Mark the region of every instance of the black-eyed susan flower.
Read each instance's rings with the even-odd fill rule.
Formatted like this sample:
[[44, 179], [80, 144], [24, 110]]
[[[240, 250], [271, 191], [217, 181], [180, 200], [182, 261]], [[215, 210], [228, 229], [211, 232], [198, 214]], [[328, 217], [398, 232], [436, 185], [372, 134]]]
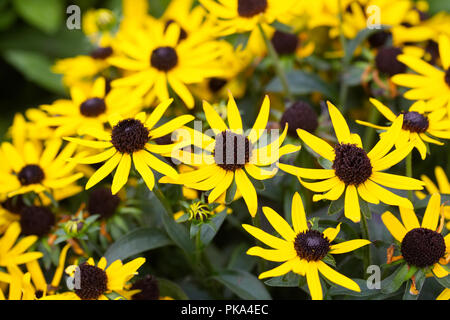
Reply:
[[430, 271], [438, 278], [446, 277], [449, 273], [445, 267], [449, 263], [450, 243], [450, 235], [448, 234], [444, 237], [441, 233], [443, 225], [439, 226], [441, 207], [441, 198], [439, 194], [433, 194], [430, 198], [429, 202], [424, 214], [421, 225], [413, 209], [404, 208], [400, 207], [401, 222], [389, 211], [385, 212], [381, 217], [384, 224], [396, 241], [398, 241], [401, 254], [395, 260], [403, 259], [408, 266]]
[[156, 96], [160, 102], [169, 99], [169, 86], [183, 101], [188, 108], [193, 108], [195, 103], [194, 99], [187, 85], [201, 82], [210, 77], [220, 77], [224, 72], [217, 60], [222, 54], [220, 42], [208, 39], [202, 32], [190, 36], [183, 41], [179, 42], [181, 29], [178, 24], [172, 23], [167, 26], [161, 21], [153, 19], [147, 19], [140, 28], [130, 27], [121, 29], [117, 35], [115, 46], [117, 53], [108, 59], [109, 63], [124, 71], [124, 76], [111, 82], [112, 88], [131, 88], [133, 94], [145, 98], [146, 105], [152, 103]]
[[[425, 184], [425, 188], [429, 194], [439, 193], [440, 194], [450, 195], [450, 183], [445, 172], [442, 167], [436, 166], [434, 171], [437, 182], [437, 186], [427, 175], [421, 175], [421, 179]], [[443, 214], [446, 220], [449, 220], [446, 225], [446, 228], [450, 230], [450, 207], [449, 203], [444, 203], [444, 207], [442, 208]], [[423, 199], [427, 196], [425, 193], [418, 191], [416, 195], [419, 199]]]
[[217, 2], [213, 0], [201, 0], [200, 3], [208, 10], [211, 15], [217, 19], [218, 31], [220, 35], [228, 35], [232, 34], [250, 32], [248, 43], [249, 48], [254, 54], [262, 55], [266, 50], [263, 36], [260, 31], [259, 27], [260, 25], [266, 34], [273, 29], [270, 25], [278, 18], [283, 16], [288, 13], [295, 3], [295, 1], [289, 0], [282, 1], [270, 0], [230, 0]]
[[[446, 110], [442, 108], [431, 112], [425, 112], [425, 103], [422, 101], [417, 101], [406, 111], [400, 112], [403, 116], [403, 123], [401, 132], [395, 143], [396, 148], [402, 148], [403, 145], [410, 143], [420, 152], [422, 159], [426, 159], [427, 149], [425, 142], [439, 145], [443, 145], [443, 143], [431, 137], [429, 135], [440, 138], [450, 139], [450, 121], [446, 117]], [[370, 101], [387, 120], [393, 123], [398, 116], [393, 113], [389, 108], [376, 99], [371, 98]], [[382, 126], [358, 120], [357, 123], [385, 131], [390, 126]]]
[[[300, 181], [306, 188], [318, 193], [313, 196], [313, 201], [318, 201], [324, 199], [337, 200], [345, 193], [345, 216], [354, 222], [359, 222], [361, 217], [360, 210], [359, 197], [368, 202], [377, 204], [381, 201], [386, 204], [406, 207], [412, 209], [412, 203], [408, 199], [395, 194], [382, 187], [409, 190], [418, 190], [422, 189], [423, 182], [412, 178], [381, 172], [400, 162], [411, 152], [412, 148], [411, 144], [406, 144], [401, 148], [390, 152], [401, 130], [403, 122], [403, 115], [399, 116], [385, 134], [369, 153], [364, 150], [359, 135], [351, 133], [345, 119], [336, 107], [328, 101], [328, 109], [338, 141], [338, 144], [333, 147], [325, 141], [301, 129], [297, 131], [301, 139], [318, 154], [330, 162], [330, 168], [319, 169], [299, 168], [285, 164], [279, 164], [279, 168], [298, 177]], [[307, 182], [302, 179], [322, 180], [318, 182]]]
[[[271, 178], [277, 173], [277, 168], [273, 165], [285, 154], [298, 151], [300, 147], [289, 145], [281, 146], [287, 134], [287, 128], [269, 144], [263, 145], [263, 140], [259, 141], [266, 131], [270, 108], [270, 102], [267, 95], [264, 100], [254, 125], [248, 135], [244, 133], [241, 116], [233, 97], [230, 92], [227, 107], [227, 114], [228, 126], [210, 104], [204, 101], [203, 108], [208, 123], [213, 132], [213, 138], [196, 130], [186, 130], [193, 145], [203, 149], [202, 154], [194, 154], [187, 152], [181, 152], [174, 156], [184, 163], [194, 166], [196, 170], [180, 174], [178, 179], [172, 179], [164, 176], [159, 182], [182, 184], [189, 188], [204, 191], [212, 190], [208, 197], [208, 203], [214, 203], [231, 185], [235, 181], [237, 188], [244, 199], [251, 215], [255, 217], [258, 207], [256, 190], [248, 176], [258, 180], [265, 180]], [[272, 165], [272, 168], [264, 168]]]
[[45, 147], [39, 142], [25, 141], [22, 153], [14, 145], [8, 142], [2, 143], [0, 153], [2, 160], [0, 164], [0, 194], [5, 194], [10, 197], [31, 192], [38, 194], [42, 194], [45, 192], [53, 193], [60, 189], [66, 188], [82, 177], [83, 173], [74, 173], [75, 164], [67, 164], [66, 159], [74, 155], [76, 149], [76, 145], [72, 143], [61, 148], [63, 143], [61, 139], [54, 139], [47, 141]]
[[70, 91], [71, 95], [71, 100], [62, 99], [56, 100], [53, 104], [40, 106], [40, 108], [46, 111], [48, 115], [45, 119], [40, 119], [39, 124], [54, 128], [54, 135], [58, 137], [66, 136], [70, 136], [78, 134], [82, 135], [85, 129], [90, 129], [92, 128], [102, 130], [109, 117], [114, 114], [119, 114], [126, 117], [133, 116], [140, 110], [141, 104], [141, 99], [128, 94], [126, 98], [113, 92], [107, 92], [105, 77], [100, 77], [93, 83], [92, 87], [87, 90], [77, 86], [72, 86]]
[[394, 76], [392, 80], [395, 84], [406, 87], [411, 89], [404, 93], [404, 98], [411, 100], [425, 100], [429, 108], [433, 110], [440, 108], [447, 108], [447, 114], [450, 114], [450, 37], [443, 34], [439, 36], [439, 52], [443, 70], [433, 66], [419, 58], [407, 55], [399, 55], [398, 59], [418, 74], [399, 74]]
[[109, 120], [112, 131], [108, 132], [102, 129], [92, 128], [84, 132], [98, 140], [91, 140], [76, 138], [65, 138], [83, 146], [104, 150], [100, 153], [83, 158], [73, 159], [76, 163], [88, 164], [105, 162], [90, 178], [85, 186], [87, 190], [102, 180], [117, 167], [112, 183], [111, 190], [114, 195], [127, 183], [132, 163], [145, 182], [149, 189], [153, 189], [155, 181], [151, 168], [173, 178], [177, 178], [178, 174], [175, 169], [154, 155], [155, 154], [163, 155], [170, 154], [174, 149], [186, 146], [189, 142], [183, 142], [166, 145], [160, 145], [153, 143], [155, 139], [172, 133], [194, 119], [190, 114], [177, 117], [158, 127], [155, 126], [173, 100], [169, 99], [158, 105], [148, 117], [143, 111], [132, 118], [123, 119], [120, 115], [112, 115]]
[[125, 287], [128, 281], [132, 279], [137, 274], [137, 270], [145, 263], [145, 258], [137, 258], [125, 264], [120, 260], [116, 260], [108, 266], [106, 260], [103, 256], [95, 266], [93, 258], [89, 258], [86, 262], [79, 265], [73, 265], [66, 268], [65, 272], [73, 279], [74, 291], [51, 295], [46, 296], [43, 300], [108, 300], [107, 294], [114, 292], [125, 297], [127, 295]]
[[357, 283], [333, 269], [323, 259], [329, 254], [340, 254], [352, 251], [369, 244], [369, 240], [358, 239], [332, 244], [340, 230], [340, 224], [335, 228], [327, 228], [322, 232], [309, 227], [300, 194], [295, 193], [292, 201], [291, 215], [293, 228], [277, 213], [269, 207], [263, 207], [263, 212], [269, 222], [281, 237], [277, 237], [253, 226], [244, 224], [243, 228], [253, 236], [271, 248], [267, 249], [256, 246], [249, 249], [246, 254], [257, 256], [269, 261], [283, 262], [280, 266], [260, 274], [259, 279], [281, 276], [291, 271], [306, 277], [308, 286], [312, 299], [317, 300], [322, 299], [322, 287], [320, 281], [319, 273], [332, 282], [359, 293], [360, 289]]
[[0, 266], [5, 267], [11, 265], [15, 266], [31, 262], [40, 258], [44, 255], [40, 252], [26, 252], [38, 240], [38, 236], [26, 236], [22, 238], [16, 243], [21, 233], [20, 223], [16, 222], [12, 222], [3, 235], [0, 240]]

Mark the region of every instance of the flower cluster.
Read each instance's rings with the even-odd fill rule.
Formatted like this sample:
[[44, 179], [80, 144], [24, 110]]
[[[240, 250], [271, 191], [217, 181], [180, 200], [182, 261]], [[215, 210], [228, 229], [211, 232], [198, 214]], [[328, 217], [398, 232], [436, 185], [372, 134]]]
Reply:
[[[448, 299], [450, 247], [450, 187], [444, 167], [450, 168], [450, 70], [450, 14], [429, 14], [427, 2], [366, 0], [351, 1], [235, 0], [174, 0], [158, 15], [147, 0], [122, 0], [120, 10], [92, 9], [83, 14], [83, 33], [90, 46], [89, 53], [56, 60], [51, 71], [60, 75], [67, 95], [17, 114], [0, 148], [0, 298], [31, 300], [179, 299], [203, 297], [223, 299], [230, 291], [240, 298], [269, 299], [272, 287], [299, 287], [298, 299], [309, 297], [316, 300], [346, 296]], [[384, 272], [380, 289], [370, 291], [364, 280], [368, 266], [379, 263]], [[423, 290], [425, 279], [432, 276], [437, 280], [429, 293]], [[428, 178], [430, 166], [434, 169], [438, 187]], [[192, 287], [192, 297], [183, 292], [186, 287]], [[429, 296], [438, 289], [440, 296]]]

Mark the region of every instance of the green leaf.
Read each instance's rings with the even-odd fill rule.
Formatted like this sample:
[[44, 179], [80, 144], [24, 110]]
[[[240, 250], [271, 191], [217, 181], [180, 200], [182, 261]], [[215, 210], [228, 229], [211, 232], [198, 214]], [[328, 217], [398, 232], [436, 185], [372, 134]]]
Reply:
[[318, 160], [319, 164], [325, 169], [332, 169], [332, 167], [333, 163], [329, 160], [323, 157], [320, 157]]
[[135, 255], [145, 252], [149, 250], [173, 244], [172, 243], [169, 238], [162, 232], [158, 229], [145, 227], [134, 230], [123, 236], [111, 245], [107, 250], [104, 255], [108, 262], [110, 263], [118, 259], [123, 260]]
[[228, 188], [226, 192], [225, 203], [226, 205], [230, 205], [234, 200], [236, 193], [237, 190], [237, 186], [235, 181], [233, 178], [233, 181], [229, 188]]
[[276, 30], [287, 33], [293, 33], [292, 27], [283, 23], [282, 23], [277, 20], [273, 23], [272, 24], [272, 28], [273, 26]]
[[333, 215], [340, 212], [340, 211], [344, 209], [345, 203], [345, 197], [343, 194], [339, 199], [331, 202], [329, 207], [328, 210], [328, 215]]
[[404, 295], [403, 296], [403, 300], [417, 300], [419, 296], [424, 283], [426, 278], [425, 271], [424, 273], [422, 269], [419, 269], [415, 274], [415, 281], [416, 289], [418, 290], [419, 294], [415, 295], [410, 293], [410, 288], [412, 283], [412, 279], [408, 280], [408, 282], [406, 286]]
[[362, 76], [365, 70], [366, 69], [361, 66], [352, 65], [347, 68], [344, 72], [342, 76], [342, 82], [346, 84], [348, 86], [356, 86], [361, 84], [362, 80]]
[[59, 94], [64, 95], [65, 93], [61, 79], [61, 75], [58, 75], [51, 72], [52, 61], [42, 54], [35, 52], [30, 52], [19, 50], [9, 50], [2, 53], [5, 60], [17, 69], [29, 80], [41, 86], [46, 89]]
[[209, 224], [203, 224], [200, 231], [200, 239], [204, 247], [206, 247], [213, 239], [219, 230], [224, 221], [227, 216], [226, 210], [220, 212], [210, 219]]
[[290, 272], [282, 276], [274, 277], [265, 281], [264, 283], [269, 286], [274, 287], [298, 287], [302, 277], [296, 273]]
[[369, 289], [367, 285], [367, 280], [361, 279], [351, 279], [356, 282], [360, 288], [361, 292], [357, 292], [340, 286], [332, 286], [329, 291], [330, 296], [337, 296], [342, 295], [347, 296], [351, 296], [363, 298], [367, 298], [379, 294], [380, 290], [376, 289]]
[[271, 297], [264, 285], [253, 275], [248, 272], [240, 270], [225, 270], [212, 277], [214, 279], [221, 283], [242, 299], [251, 300], [270, 300]]
[[65, 2], [60, 0], [13, 0], [12, 2], [18, 14], [29, 24], [37, 28], [46, 33], [52, 34], [56, 32], [62, 24], [64, 17], [64, 6]]
[[185, 292], [175, 283], [169, 280], [162, 278], [158, 278], [157, 280], [160, 293], [160, 297], [170, 297], [176, 300], [187, 300], [189, 299]]
[[[298, 70], [294, 70], [286, 73], [287, 80], [289, 84], [292, 94], [299, 95], [308, 94], [314, 92], [319, 92], [325, 95], [326, 97], [331, 98], [336, 96], [335, 89], [331, 87], [317, 75]], [[270, 82], [266, 88], [266, 91], [270, 92], [281, 93], [285, 91], [279, 78], [277, 77]]]
[[450, 275], [446, 276], [447, 277], [438, 278], [434, 273], [433, 271], [433, 273], [435, 277], [434, 277], [437, 282], [446, 288], [450, 288]]
[[2, 31], [8, 29], [15, 21], [17, 17], [17, 16], [13, 10], [11, 10], [4, 12], [0, 12], [0, 31]]
[[388, 277], [382, 281], [381, 286], [382, 290], [381, 288], [382, 293], [387, 294], [392, 293], [398, 290], [407, 279], [407, 276], [409, 272], [407, 263], [402, 265], [402, 266], [398, 268]]

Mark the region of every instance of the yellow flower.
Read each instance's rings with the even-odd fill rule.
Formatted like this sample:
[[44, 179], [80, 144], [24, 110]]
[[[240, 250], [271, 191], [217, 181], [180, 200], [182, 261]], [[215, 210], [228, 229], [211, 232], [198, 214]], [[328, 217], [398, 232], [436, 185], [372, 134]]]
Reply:
[[108, 59], [109, 63], [124, 71], [124, 76], [111, 82], [112, 88], [131, 88], [133, 93], [139, 96], [145, 97], [145, 102], [150, 105], [156, 96], [162, 102], [169, 98], [168, 84], [183, 101], [188, 108], [193, 108], [195, 102], [193, 97], [186, 85], [201, 82], [206, 78], [222, 75], [224, 71], [217, 60], [222, 54], [220, 42], [206, 39], [202, 31], [192, 35], [180, 42], [179, 40], [181, 29], [176, 23], [171, 23], [166, 27], [163, 22], [148, 18], [141, 27], [122, 28], [117, 35], [114, 46], [116, 54]]
[[447, 108], [447, 115], [450, 115], [450, 37], [443, 34], [439, 36], [439, 52], [443, 70], [439, 69], [416, 57], [405, 55], [399, 55], [397, 59], [419, 74], [398, 74], [391, 78], [394, 83], [401, 86], [412, 88], [403, 94], [405, 98], [411, 100], [425, 100], [430, 110], [435, 110], [439, 108]]
[[129, 294], [125, 288], [127, 282], [137, 274], [137, 270], [145, 263], [145, 258], [137, 258], [125, 264], [120, 260], [116, 260], [107, 267], [107, 260], [103, 256], [95, 267], [94, 259], [89, 258], [87, 262], [77, 266], [73, 265], [66, 268], [66, 273], [74, 279], [74, 292], [68, 292], [46, 296], [41, 300], [108, 300], [107, 294], [114, 292], [125, 297]]
[[213, 0], [200, 0], [200, 3], [209, 11], [211, 15], [218, 18], [217, 24], [223, 29], [222, 34], [231, 34], [257, 30], [259, 23], [270, 24], [285, 13], [288, 13], [291, 8], [295, 5], [295, 1], [291, 0], [280, 1], [276, 0], [255, 0], [251, 1], [241, 0], [221, 0], [220, 3]]
[[[196, 130], [186, 129], [193, 145], [203, 149], [202, 155], [180, 151], [178, 155], [172, 155], [182, 162], [194, 166], [196, 170], [180, 174], [178, 179], [164, 177], [159, 181], [162, 183], [183, 184], [187, 187], [203, 191], [212, 190], [208, 197], [208, 203], [214, 203], [231, 185], [235, 181], [237, 188], [242, 195], [252, 216], [256, 215], [258, 205], [256, 190], [248, 176], [248, 175], [257, 180], [265, 180], [273, 177], [277, 172], [277, 168], [273, 164], [277, 162], [282, 155], [298, 151], [300, 147], [289, 145], [280, 148], [287, 134], [287, 126], [282, 134], [269, 144], [262, 146], [260, 139], [265, 132], [270, 112], [270, 102], [267, 95], [264, 100], [258, 116], [252, 129], [249, 134], [245, 136], [240, 114], [233, 96], [229, 93], [227, 112], [228, 126], [210, 104], [204, 101], [203, 108], [206, 118], [214, 137], [202, 133]], [[269, 170], [262, 167], [273, 166]]]
[[124, 97], [114, 91], [106, 92], [106, 82], [104, 78], [98, 78], [93, 84], [91, 88], [86, 92], [79, 87], [75, 86], [71, 87], [71, 100], [57, 100], [51, 105], [42, 105], [41, 109], [45, 110], [48, 114], [46, 118], [39, 121], [39, 125], [55, 128], [54, 135], [58, 137], [78, 134], [82, 135], [85, 129], [95, 128], [100, 130], [104, 128], [104, 124], [107, 123], [109, 117], [114, 114], [119, 114], [123, 116], [135, 115], [141, 109], [141, 99], [128, 95]]
[[435, 193], [430, 198], [429, 202], [422, 220], [422, 224], [420, 224], [416, 215], [413, 209], [399, 207], [402, 223], [389, 211], [385, 212], [381, 217], [384, 224], [394, 238], [401, 243], [401, 251], [402, 257], [409, 266], [414, 266], [418, 268], [431, 268], [434, 275], [439, 278], [445, 277], [450, 273], [441, 265], [445, 265], [449, 262], [450, 244], [450, 234], [443, 236], [438, 226], [440, 215], [441, 207], [440, 203], [441, 199], [440, 195]]
[[[417, 101], [405, 112], [400, 112], [403, 117], [403, 126], [400, 134], [395, 142], [396, 149], [400, 149], [406, 144], [411, 143], [420, 153], [422, 159], [426, 159], [427, 147], [425, 142], [431, 143], [439, 145], [445, 144], [430, 137], [429, 135], [434, 136], [439, 138], [450, 139], [450, 121], [445, 118], [446, 110], [441, 108], [432, 112], [423, 112], [425, 104], [423, 101]], [[370, 101], [386, 119], [393, 123], [398, 116], [393, 113], [389, 108], [377, 100], [372, 98], [371, 97]], [[390, 126], [381, 126], [358, 120], [357, 123], [374, 128], [386, 131]], [[381, 133], [380, 137], [384, 134], [385, 133]]]
[[[21, 232], [20, 224], [17, 222], [12, 222], [0, 240], [0, 267], [15, 266], [31, 262], [40, 258], [44, 255], [40, 252], [26, 252], [39, 238], [36, 236], [25, 236], [16, 243], [17, 240]], [[0, 272], [0, 281], [5, 282], [10, 282], [5, 280], [11, 279], [4, 272]]]
[[62, 144], [62, 140], [58, 139], [47, 140], [47, 142], [43, 151], [41, 143], [28, 141], [24, 142], [23, 151], [18, 150], [15, 145], [8, 142], [3, 142], [0, 149], [0, 158], [3, 159], [0, 164], [0, 194], [5, 194], [9, 197], [21, 194], [32, 192], [39, 194], [46, 192], [54, 193], [59, 190], [66, 188], [82, 177], [83, 173], [73, 173], [76, 164], [67, 164], [66, 159], [72, 156], [76, 149], [76, 144], [69, 144], [61, 149]]
[[164, 145], [152, 143], [156, 139], [170, 134], [195, 118], [190, 115], [185, 115], [175, 118], [159, 127], [155, 126], [171, 103], [173, 99], [169, 99], [158, 105], [148, 117], [143, 111], [132, 118], [124, 119], [117, 114], [110, 117], [109, 121], [112, 131], [108, 132], [104, 130], [95, 128], [86, 129], [85, 134], [93, 137], [98, 140], [91, 140], [76, 138], [65, 138], [65, 139], [87, 147], [104, 150], [100, 153], [83, 158], [72, 159], [75, 163], [88, 164], [106, 162], [91, 176], [86, 185], [87, 190], [105, 178], [117, 167], [113, 180], [111, 188], [112, 193], [115, 194], [127, 183], [132, 161], [150, 190], [154, 187], [154, 176], [150, 168], [169, 176], [175, 178], [179, 175], [170, 165], [157, 158], [153, 154], [165, 155], [170, 154], [174, 149], [184, 147], [190, 141]]
[[[325, 169], [315, 169], [299, 168], [285, 164], [279, 164], [279, 168], [298, 177], [303, 186], [317, 193], [326, 192], [322, 194], [316, 194], [312, 197], [314, 202], [322, 199], [335, 200], [339, 199], [345, 190], [345, 216], [354, 222], [360, 222], [360, 210], [359, 197], [370, 203], [377, 204], [381, 201], [386, 204], [400, 206], [412, 209], [412, 204], [408, 199], [395, 194], [381, 186], [397, 189], [410, 190], [421, 190], [424, 182], [411, 178], [382, 172], [404, 159], [412, 151], [412, 145], [406, 144], [401, 148], [390, 152], [402, 128], [403, 120], [403, 114], [398, 117], [371, 151], [367, 153], [363, 148], [359, 135], [351, 133], [345, 119], [336, 107], [328, 101], [328, 109], [338, 141], [338, 144], [333, 147], [323, 140], [302, 129], [296, 131], [304, 143], [329, 162], [330, 166]], [[323, 180], [319, 182], [304, 182], [303, 179]]]
[[[7, 281], [9, 285], [8, 300], [36, 300], [35, 290], [31, 282], [31, 277], [30, 273], [23, 274], [21, 270], [16, 266], [12, 265], [7, 267], [8, 271], [10, 274], [10, 279]], [[0, 288], [0, 300], [7, 300], [2, 290]]]
[[295, 1], [291, 0], [277, 1], [279, 0], [255, 0], [251, 1], [241, 0], [229, 0], [217, 2], [213, 0], [200, 0], [200, 3], [208, 10], [211, 15], [217, 19], [218, 33], [221, 35], [228, 35], [238, 33], [242, 33], [250, 31], [248, 42], [248, 47], [254, 54], [263, 55], [266, 49], [264, 39], [257, 25], [261, 25], [265, 33], [274, 32], [270, 24], [281, 17], [287, 15], [295, 4]]
[[328, 228], [321, 232], [308, 226], [302, 200], [299, 194], [295, 193], [293, 198], [291, 211], [293, 228], [277, 213], [269, 207], [263, 207], [264, 214], [271, 225], [281, 237], [277, 237], [251, 225], [243, 224], [243, 228], [253, 236], [271, 248], [267, 249], [256, 246], [249, 249], [246, 254], [257, 256], [269, 261], [284, 262], [280, 266], [260, 274], [258, 279], [281, 276], [291, 271], [306, 277], [309, 290], [313, 300], [322, 300], [322, 290], [319, 273], [332, 282], [351, 290], [361, 292], [357, 283], [336, 271], [322, 260], [329, 254], [341, 254], [355, 250], [370, 243], [370, 241], [362, 239], [356, 239], [335, 244], [331, 244], [340, 231], [340, 224], [335, 228]]
[[[425, 188], [429, 194], [437, 193], [441, 194], [450, 195], [450, 183], [448, 179], [444, 170], [439, 166], [435, 166], [435, 175], [438, 185], [436, 186], [429, 177], [425, 175], [421, 175], [421, 179], [425, 184]], [[443, 214], [446, 220], [450, 220], [450, 206], [448, 203], [442, 208]], [[416, 195], [419, 199], [423, 199], [427, 196], [421, 192], [416, 192]], [[450, 230], [450, 221], [447, 221], [446, 228]]]

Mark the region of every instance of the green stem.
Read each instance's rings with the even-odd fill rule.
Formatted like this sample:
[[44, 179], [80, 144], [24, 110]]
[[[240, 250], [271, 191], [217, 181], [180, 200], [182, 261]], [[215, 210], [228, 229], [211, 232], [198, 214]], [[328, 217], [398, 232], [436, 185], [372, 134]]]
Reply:
[[166, 212], [169, 216], [173, 217], [173, 211], [171, 206], [169, 202], [165, 196], [160, 189], [159, 187], [160, 186], [155, 184], [155, 186], [152, 191], [154, 191], [153, 192], [163, 206]]
[[[368, 127], [365, 130], [363, 145], [367, 150], [371, 149], [375, 136], [376, 130], [372, 128]], [[368, 121], [369, 122], [373, 124], [377, 124], [378, 120], [379, 120], [380, 114], [376, 108], [372, 107], [369, 114]]]
[[293, 96], [290, 90], [289, 84], [286, 75], [282, 66], [278, 55], [270, 40], [268, 38], [266, 34], [261, 25], [262, 24], [258, 24], [258, 27], [261, 34], [264, 40], [269, 56], [271, 57], [274, 64], [275, 70], [280, 80], [284, 90], [284, 93], [288, 99], [293, 100]]
[[[412, 152], [410, 152], [406, 158], [406, 176], [412, 178], [413, 174], [412, 173]], [[411, 190], [409, 190], [408, 193], [408, 198], [411, 202], [413, 199], [413, 194]]]
[[[365, 215], [366, 214], [361, 213], [361, 220], [360, 224], [362, 236], [363, 239], [366, 239], [370, 241], [369, 231], [368, 226], [367, 219]], [[364, 251], [363, 261], [364, 265], [364, 273], [365, 275], [367, 269], [371, 263], [371, 255], [370, 246], [364, 246], [366, 247], [362, 248]]]
[[78, 238], [78, 240], [80, 243], [82, 247], [86, 254], [90, 257], [92, 257], [92, 253], [91, 251], [84, 240], [80, 238]]

